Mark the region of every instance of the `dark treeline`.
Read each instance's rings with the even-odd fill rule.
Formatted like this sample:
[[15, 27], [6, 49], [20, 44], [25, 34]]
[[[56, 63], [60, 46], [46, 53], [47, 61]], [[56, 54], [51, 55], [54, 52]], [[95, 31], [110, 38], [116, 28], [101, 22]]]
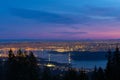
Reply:
[[18, 50], [16, 55], [11, 49], [9, 52], [8, 56], [9, 56], [7, 60], [5, 61], [0, 60], [0, 80], [120, 80], [120, 55], [119, 48], [116, 48], [116, 49], [113, 53], [110, 49], [108, 52], [108, 61], [105, 69], [102, 69], [100, 66], [99, 68], [95, 67], [93, 72], [87, 72], [84, 70], [78, 70], [71, 68], [70, 68], [67, 70], [55, 70], [45, 66], [41, 67], [40, 65], [37, 64], [39, 63], [37, 59], [31, 51], [29, 52], [24, 51], [24, 53], [22, 50]]
[[93, 77], [92, 80], [120, 80], [120, 52], [118, 46], [114, 52], [113, 53], [110, 49], [108, 52], [108, 56], [106, 57], [108, 57], [108, 61], [105, 69], [99, 68], [97, 70], [96, 66], [93, 73]]
[[24, 53], [20, 50], [17, 51], [17, 53], [16, 57], [12, 50], [9, 51], [9, 56], [7, 64], [8, 69], [7, 67], [7, 73], [6, 74], [7, 78], [5, 79], [10, 80], [39, 80], [39, 67], [37, 65], [37, 60], [33, 53], [31, 51], [28, 55], [25, 51]]

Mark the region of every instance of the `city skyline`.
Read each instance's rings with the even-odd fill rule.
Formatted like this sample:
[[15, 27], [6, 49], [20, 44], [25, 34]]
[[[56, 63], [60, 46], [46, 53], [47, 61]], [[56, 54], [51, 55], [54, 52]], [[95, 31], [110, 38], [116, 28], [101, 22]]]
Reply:
[[119, 28], [120, 22], [120, 4], [119, 6], [120, 2], [119, 0], [59, 0], [61, 1], [55, 0], [21, 0], [19, 1], [15, 0], [9, 1], [11, 0], [1, 0], [0, 3], [0, 31], [0, 38], [3, 39], [55, 39], [68, 40], [91, 39], [120, 39], [120, 26]]

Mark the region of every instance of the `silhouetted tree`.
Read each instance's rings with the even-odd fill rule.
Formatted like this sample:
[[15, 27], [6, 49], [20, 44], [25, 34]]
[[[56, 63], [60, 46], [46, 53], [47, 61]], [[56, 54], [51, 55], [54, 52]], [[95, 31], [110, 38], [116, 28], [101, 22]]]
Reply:
[[37, 65], [37, 60], [35, 56], [34, 56], [32, 52], [30, 53], [29, 57], [22, 54], [25, 54], [20, 50], [18, 50], [17, 55], [13, 58], [12, 54], [13, 55], [12, 51], [10, 49], [9, 54], [8, 67], [9, 65], [8, 71], [8, 75], [7, 73], [8, 77], [7, 80], [39, 80], [39, 69], [38, 71], [39, 67]]
[[[112, 80], [112, 77], [111, 79], [112, 75], [111, 73], [112, 71], [112, 62], [113, 64], [112, 57], [113, 57], [112, 54], [111, 50], [108, 51], [108, 55], [107, 58], [108, 56], [108, 61], [106, 67], [105, 74], [105, 78], [108, 80]], [[111, 76], [111, 77], [110, 78], [110, 76]]]
[[[120, 80], [120, 55], [119, 48], [117, 47], [111, 59], [109, 57], [108, 62], [106, 68], [105, 72], [106, 70], [106, 79], [109, 80]], [[110, 54], [110, 53], [109, 52], [109, 54]]]
[[30, 71], [29, 69], [31, 80], [38, 80], [39, 78], [39, 70], [40, 70], [37, 64], [38, 64], [37, 60], [33, 53], [34, 52], [30, 52], [29, 54], [29, 58], [28, 56], [30, 63], [29, 61], [29, 65]]
[[97, 80], [97, 68], [96, 65], [92, 74], [92, 79], [90, 80]]
[[49, 68], [48, 67], [44, 67], [42, 75], [42, 79], [40, 80], [51, 80], [52, 76]]
[[88, 76], [86, 74], [84, 70], [82, 70], [81, 72], [80, 70], [79, 80], [88, 80]]
[[103, 69], [100, 67], [97, 72], [97, 80], [105, 80], [105, 77]]
[[78, 76], [76, 71], [74, 69], [70, 69], [65, 73], [64, 80], [78, 80]]
[[8, 60], [12, 62], [15, 57], [15, 56], [12, 50], [10, 48], [8, 56]]

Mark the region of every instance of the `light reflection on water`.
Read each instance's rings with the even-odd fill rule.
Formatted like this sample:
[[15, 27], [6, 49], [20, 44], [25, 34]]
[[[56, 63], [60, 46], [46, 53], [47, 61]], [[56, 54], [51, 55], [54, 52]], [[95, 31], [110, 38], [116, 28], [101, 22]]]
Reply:
[[[107, 61], [106, 60], [92, 61], [79, 61], [71, 60], [71, 63], [72, 67], [77, 68], [91, 68], [91, 69], [95, 67], [96, 65], [96, 67], [100, 67], [105, 68], [106, 66]], [[50, 54], [50, 60], [53, 61], [60, 63], [69, 63], [70, 62], [69, 55], [67, 54]], [[44, 58], [45, 59], [49, 59], [49, 53], [45, 51], [43, 52], [39, 51], [35, 51], [37, 52], [33, 52], [38, 55], [38, 57]]]

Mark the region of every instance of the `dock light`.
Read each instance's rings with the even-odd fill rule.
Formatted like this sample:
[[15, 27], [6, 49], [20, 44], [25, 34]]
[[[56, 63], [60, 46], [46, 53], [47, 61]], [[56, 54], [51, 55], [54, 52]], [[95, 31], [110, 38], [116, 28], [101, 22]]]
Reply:
[[45, 66], [50, 67], [55, 67], [55, 65], [53, 64], [48, 64]]

